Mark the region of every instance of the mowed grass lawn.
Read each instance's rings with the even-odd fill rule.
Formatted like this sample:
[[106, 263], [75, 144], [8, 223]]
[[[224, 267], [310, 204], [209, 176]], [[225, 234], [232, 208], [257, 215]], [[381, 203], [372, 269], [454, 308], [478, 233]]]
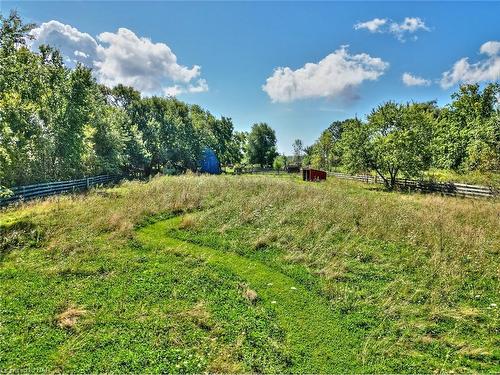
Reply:
[[156, 178], [147, 183], [127, 182], [113, 188], [95, 190], [87, 194], [51, 198], [0, 211], [0, 371], [33, 372], [258, 372], [331, 373], [500, 372], [499, 284], [500, 201], [475, 200], [415, 194], [389, 193], [368, 185], [332, 179], [324, 183], [305, 183], [295, 178], [267, 176], [188, 176]]

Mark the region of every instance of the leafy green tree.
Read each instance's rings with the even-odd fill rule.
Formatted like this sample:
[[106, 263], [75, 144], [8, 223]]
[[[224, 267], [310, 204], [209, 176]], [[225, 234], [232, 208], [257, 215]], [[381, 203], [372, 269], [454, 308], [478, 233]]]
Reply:
[[477, 169], [484, 170], [494, 167], [495, 163], [491, 164], [488, 160], [492, 157], [496, 160], [498, 153], [494, 150], [498, 142], [497, 133], [495, 129], [495, 118], [498, 114], [498, 96], [500, 92], [500, 84], [490, 83], [481, 91], [478, 84], [472, 84], [462, 85], [457, 93], [452, 94], [453, 101], [441, 111], [437, 125], [435, 138], [433, 144], [435, 165], [442, 168], [464, 171]]
[[216, 154], [222, 165], [233, 164], [242, 158], [238, 156], [240, 152], [234, 148], [238, 143], [234, 137], [234, 126], [231, 119], [223, 116], [219, 119], [217, 119], [209, 112], [202, 109], [197, 105], [192, 105], [190, 108], [190, 116], [199, 135], [201, 144], [205, 147], [212, 149]]
[[101, 85], [101, 90], [103, 90], [103, 94], [106, 95], [110, 102], [115, 106], [123, 109], [128, 112], [133, 106], [133, 104], [138, 102], [141, 100], [141, 96], [138, 91], [131, 87], [119, 84], [110, 90], [105, 86]]
[[22, 46], [26, 47], [27, 40], [34, 39], [30, 32], [36, 25], [32, 23], [28, 24], [24, 23], [16, 10], [12, 10], [7, 18], [0, 14], [0, 21], [1, 25], [0, 30], [0, 48], [3, 55], [12, 54], [15, 49]]
[[251, 132], [248, 135], [247, 152], [248, 159], [251, 164], [258, 164], [262, 167], [267, 166], [271, 166], [277, 154], [276, 147], [276, 138], [275, 131], [270, 126], [265, 123], [257, 123], [252, 126]]
[[346, 120], [342, 121], [333, 121], [327, 129], [328, 131], [331, 135], [334, 142], [336, 142], [340, 141], [344, 128], [344, 126], [345, 122], [350, 120]]
[[314, 145], [310, 145], [305, 147], [304, 148], [304, 154], [302, 160], [302, 166], [310, 166], [313, 157], [314, 151]]
[[292, 145], [293, 149], [293, 163], [297, 165], [301, 165], [304, 149], [303, 143], [301, 139], [296, 139], [293, 143]]
[[350, 119], [342, 121], [333, 121], [328, 128], [322, 132], [320, 136], [313, 146], [310, 161], [311, 165], [317, 168], [331, 170], [335, 167], [341, 164], [343, 149], [340, 141], [347, 122], [351, 121]]
[[244, 151], [246, 148], [248, 133], [235, 131], [232, 136], [231, 141], [228, 147], [227, 154], [227, 160], [228, 164], [235, 165], [242, 164], [244, 157]]
[[9, 197], [13, 194], [12, 190], [11, 190], [4, 186], [0, 185], [0, 198], [5, 198]]
[[102, 85], [99, 88], [111, 106], [120, 110], [121, 116], [121, 133], [123, 134], [124, 150], [122, 170], [127, 174], [143, 173], [151, 164], [152, 154], [147, 150], [145, 139], [143, 132], [139, 129], [139, 125], [134, 121], [136, 113], [141, 106], [141, 96], [139, 92], [132, 88], [120, 84], [110, 89]]
[[44, 85], [45, 76], [41, 62], [40, 57], [28, 50], [25, 44], [34, 25], [30, 24], [24, 25], [16, 12], [12, 12], [8, 18], [1, 17], [0, 40], [0, 178], [6, 185], [12, 185], [18, 182], [22, 183], [29, 182], [37, 172], [37, 164], [47, 130], [40, 118], [40, 99], [47, 95]]
[[151, 155], [147, 148], [143, 137], [143, 133], [139, 130], [137, 125], [127, 119], [124, 123], [125, 145], [125, 162], [123, 168], [126, 173], [141, 173], [145, 171], [147, 166], [150, 165]]
[[330, 161], [332, 167], [339, 166], [341, 163], [343, 150], [341, 142], [342, 135], [344, 130], [348, 123], [355, 121], [360, 121], [355, 118], [353, 119], [348, 119], [341, 121], [333, 121], [327, 129], [330, 134], [331, 134], [332, 138], [332, 147], [329, 153]]
[[287, 159], [285, 155], [279, 155], [274, 159], [273, 164], [273, 169], [277, 170], [281, 170], [287, 167]]
[[61, 179], [74, 178], [84, 174], [83, 164], [83, 160], [85, 144], [85, 132], [86, 126], [90, 124], [93, 108], [93, 103], [92, 96], [95, 83], [91, 74], [91, 70], [79, 64], [69, 75], [69, 89], [67, 95], [67, 104], [62, 117], [55, 130], [55, 150], [56, 166], [59, 173], [57, 177]]
[[182, 170], [188, 169], [193, 170], [197, 168], [203, 148], [203, 145], [195, 127], [189, 115], [189, 106], [182, 102], [172, 98], [164, 99], [166, 104], [167, 112], [165, 117], [166, 123], [171, 124], [171, 134], [164, 133], [168, 137], [163, 140], [169, 147], [168, 159], [166, 165], [175, 167]]
[[217, 141], [215, 149], [217, 155], [221, 155], [219, 159], [222, 164], [230, 164], [234, 162], [235, 150], [231, 148], [237, 144], [234, 141], [234, 126], [231, 118], [222, 116], [221, 118], [217, 120], [217, 127], [212, 131], [215, 133]]
[[467, 157], [465, 165], [465, 169], [472, 171], [476, 170], [484, 172], [496, 171], [500, 171], [500, 112], [498, 111], [493, 115], [483, 121], [472, 133], [472, 138], [467, 147]]
[[329, 130], [323, 131], [321, 135], [314, 145], [313, 150], [311, 161], [311, 165], [316, 168], [328, 170], [331, 170], [333, 163], [333, 156], [334, 140]]
[[368, 124], [354, 122], [347, 126], [343, 136], [346, 153], [346, 163], [350, 170], [354, 172], [365, 171], [373, 169], [384, 181], [386, 187], [390, 189], [394, 188], [397, 176], [401, 174], [407, 177], [416, 177], [429, 167], [431, 162], [432, 114], [419, 104], [410, 104], [402, 105], [391, 102], [387, 102], [376, 109], [368, 116]]
[[95, 120], [91, 140], [93, 155], [95, 155], [95, 162], [88, 169], [94, 174], [120, 174], [125, 163], [125, 146], [126, 136], [123, 130], [123, 125], [126, 121], [126, 114], [122, 111], [116, 108], [108, 106], [100, 106], [99, 111]]
[[171, 149], [174, 142], [174, 126], [167, 114], [166, 99], [157, 97], [151, 97], [132, 102], [131, 107], [127, 109], [131, 120], [132, 125], [136, 127], [141, 136], [145, 149], [146, 153], [149, 157], [146, 159], [147, 163], [144, 167], [144, 174], [149, 175], [159, 172], [166, 164], [168, 160], [168, 153]]
[[348, 120], [344, 125], [344, 130], [340, 141], [342, 150], [342, 162], [347, 171], [352, 173], [366, 172], [372, 170], [373, 150], [370, 138], [371, 134], [370, 127], [358, 119]]
[[[36, 164], [34, 168], [37, 172], [36, 174], [41, 181], [58, 179], [63, 173], [56, 152], [57, 136], [60, 135], [67, 122], [66, 115], [69, 102], [70, 82], [69, 78], [71, 73], [64, 65], [62, 56], [58, 50], [46, 45], [42, 45], [39, 49], [40, 51], [39, 57], [41, 60], [41, 74], [43, 78], [40, 89], [41, 94], [38, 99], [38, 113], [43, 131], [43, 137], [40, 139], [44, 144], [37, 147], [37, 151]], [[33, 181], [34, 176], [29, 179]]]

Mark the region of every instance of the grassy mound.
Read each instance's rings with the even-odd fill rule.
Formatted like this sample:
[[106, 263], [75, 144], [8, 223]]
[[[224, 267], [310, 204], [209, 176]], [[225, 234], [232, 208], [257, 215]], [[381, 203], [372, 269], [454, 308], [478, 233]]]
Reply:
[[[128, 182], [116, 188], [94, 191], [86, 195], [57, 197], [0, 212], [0, 369], [29, 371], [176, 372], [224, 371], [231, 372], [274, 372], [307, 371], [388, 372], [473, 371], [498, 372], [499, 283], [498, 260], [500, 245], [500, 202], [382, 192], [365, 185], [332, 179], [322, 184], [303, 183], [293, 179], [267, 176], [229, 176], [207, 177], [186, 176], [155, 179], [148, 183]], [[154, 241], [180, 240], [193, 251], [173, 251], [171, 247], [140, 243], [140, 233], [150, 227], [145, 220], [159, 215], [188, 212], [177, 227], [162, 228]], [[338, 336], [337, 350], [346, 349], [344, 361], [340, 355], [336, 363], [349, 363], [338, 368], [319, 346], [314, 366], [299, 365], [314, 346], [314, 327], [323, 327], [325, 337]], [[259, 275], [244, 270], [244, 264], [263, 264], [266, 278], [275, 277], [298, 290], [288, 289], [281, 302], [254, 278]], [[300, 315], [289, 295], [297, 290], [308, 298], [304, 310], [312, 322]], [[201, 247], [222, 255], [212, 261], [197, 253]], [[299, 335], [301, 325], [312, 331]], [[317, 305], [317, 314], [306, 310]]]
[[331, 309], [327, 300], [307, 290], [292, 278], [257, 260], [253, 260], [233, 253], [172, 239], [167, 234], [171, 229], [175, 229], [181, 221], [179, 217], [157, 223], [142, 229], [139, 233], [139, 238], [149, 249], [157, 251], [168, 250], [184, 256], [193, 256], [204, 261], [209, 265], [225, 268], [246, 282], [244, 294], [250, 302], [273, 312], [277, 323], [284, 332], [283, 342], [288, 351], [288, 364], [282, 371], [294, 373], [342, 373], [348, 371], [360, 371], [361, 367], [356, 357], [361, 340], [360, 332], [350, 329], [363, 321], [361, 317], [353, 315], [344, 317], [337, 311]]

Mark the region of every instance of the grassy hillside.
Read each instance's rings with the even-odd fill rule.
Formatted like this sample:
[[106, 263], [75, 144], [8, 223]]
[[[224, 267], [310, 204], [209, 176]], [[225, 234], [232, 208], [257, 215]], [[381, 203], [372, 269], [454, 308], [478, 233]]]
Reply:
[[29, 371], [172, 372], [368, 372], [499, 371], [499, 302], [500, 201], [474, 200], [382, 192], [371, 186], [333, 179], [321, 184], [305, 183], [292, 178], [265, 176], [229, 176], [207, 177], [184, 176], [153, 179], [150, 183], [128, 182], [118, 187], [94, 191], [86, 195], [53, 198], [0, 212], [0, 369]]

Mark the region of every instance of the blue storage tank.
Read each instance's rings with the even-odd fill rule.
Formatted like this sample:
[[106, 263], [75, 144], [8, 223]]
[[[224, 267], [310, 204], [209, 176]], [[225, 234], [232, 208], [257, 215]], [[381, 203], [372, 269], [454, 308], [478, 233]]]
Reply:
[[202, 153], [200, 164], [200, 172], [204, 173], [213, 174], [220, 174], [221, 172], [220, 163], [214, 151], [209, 148], [205, 148]]

